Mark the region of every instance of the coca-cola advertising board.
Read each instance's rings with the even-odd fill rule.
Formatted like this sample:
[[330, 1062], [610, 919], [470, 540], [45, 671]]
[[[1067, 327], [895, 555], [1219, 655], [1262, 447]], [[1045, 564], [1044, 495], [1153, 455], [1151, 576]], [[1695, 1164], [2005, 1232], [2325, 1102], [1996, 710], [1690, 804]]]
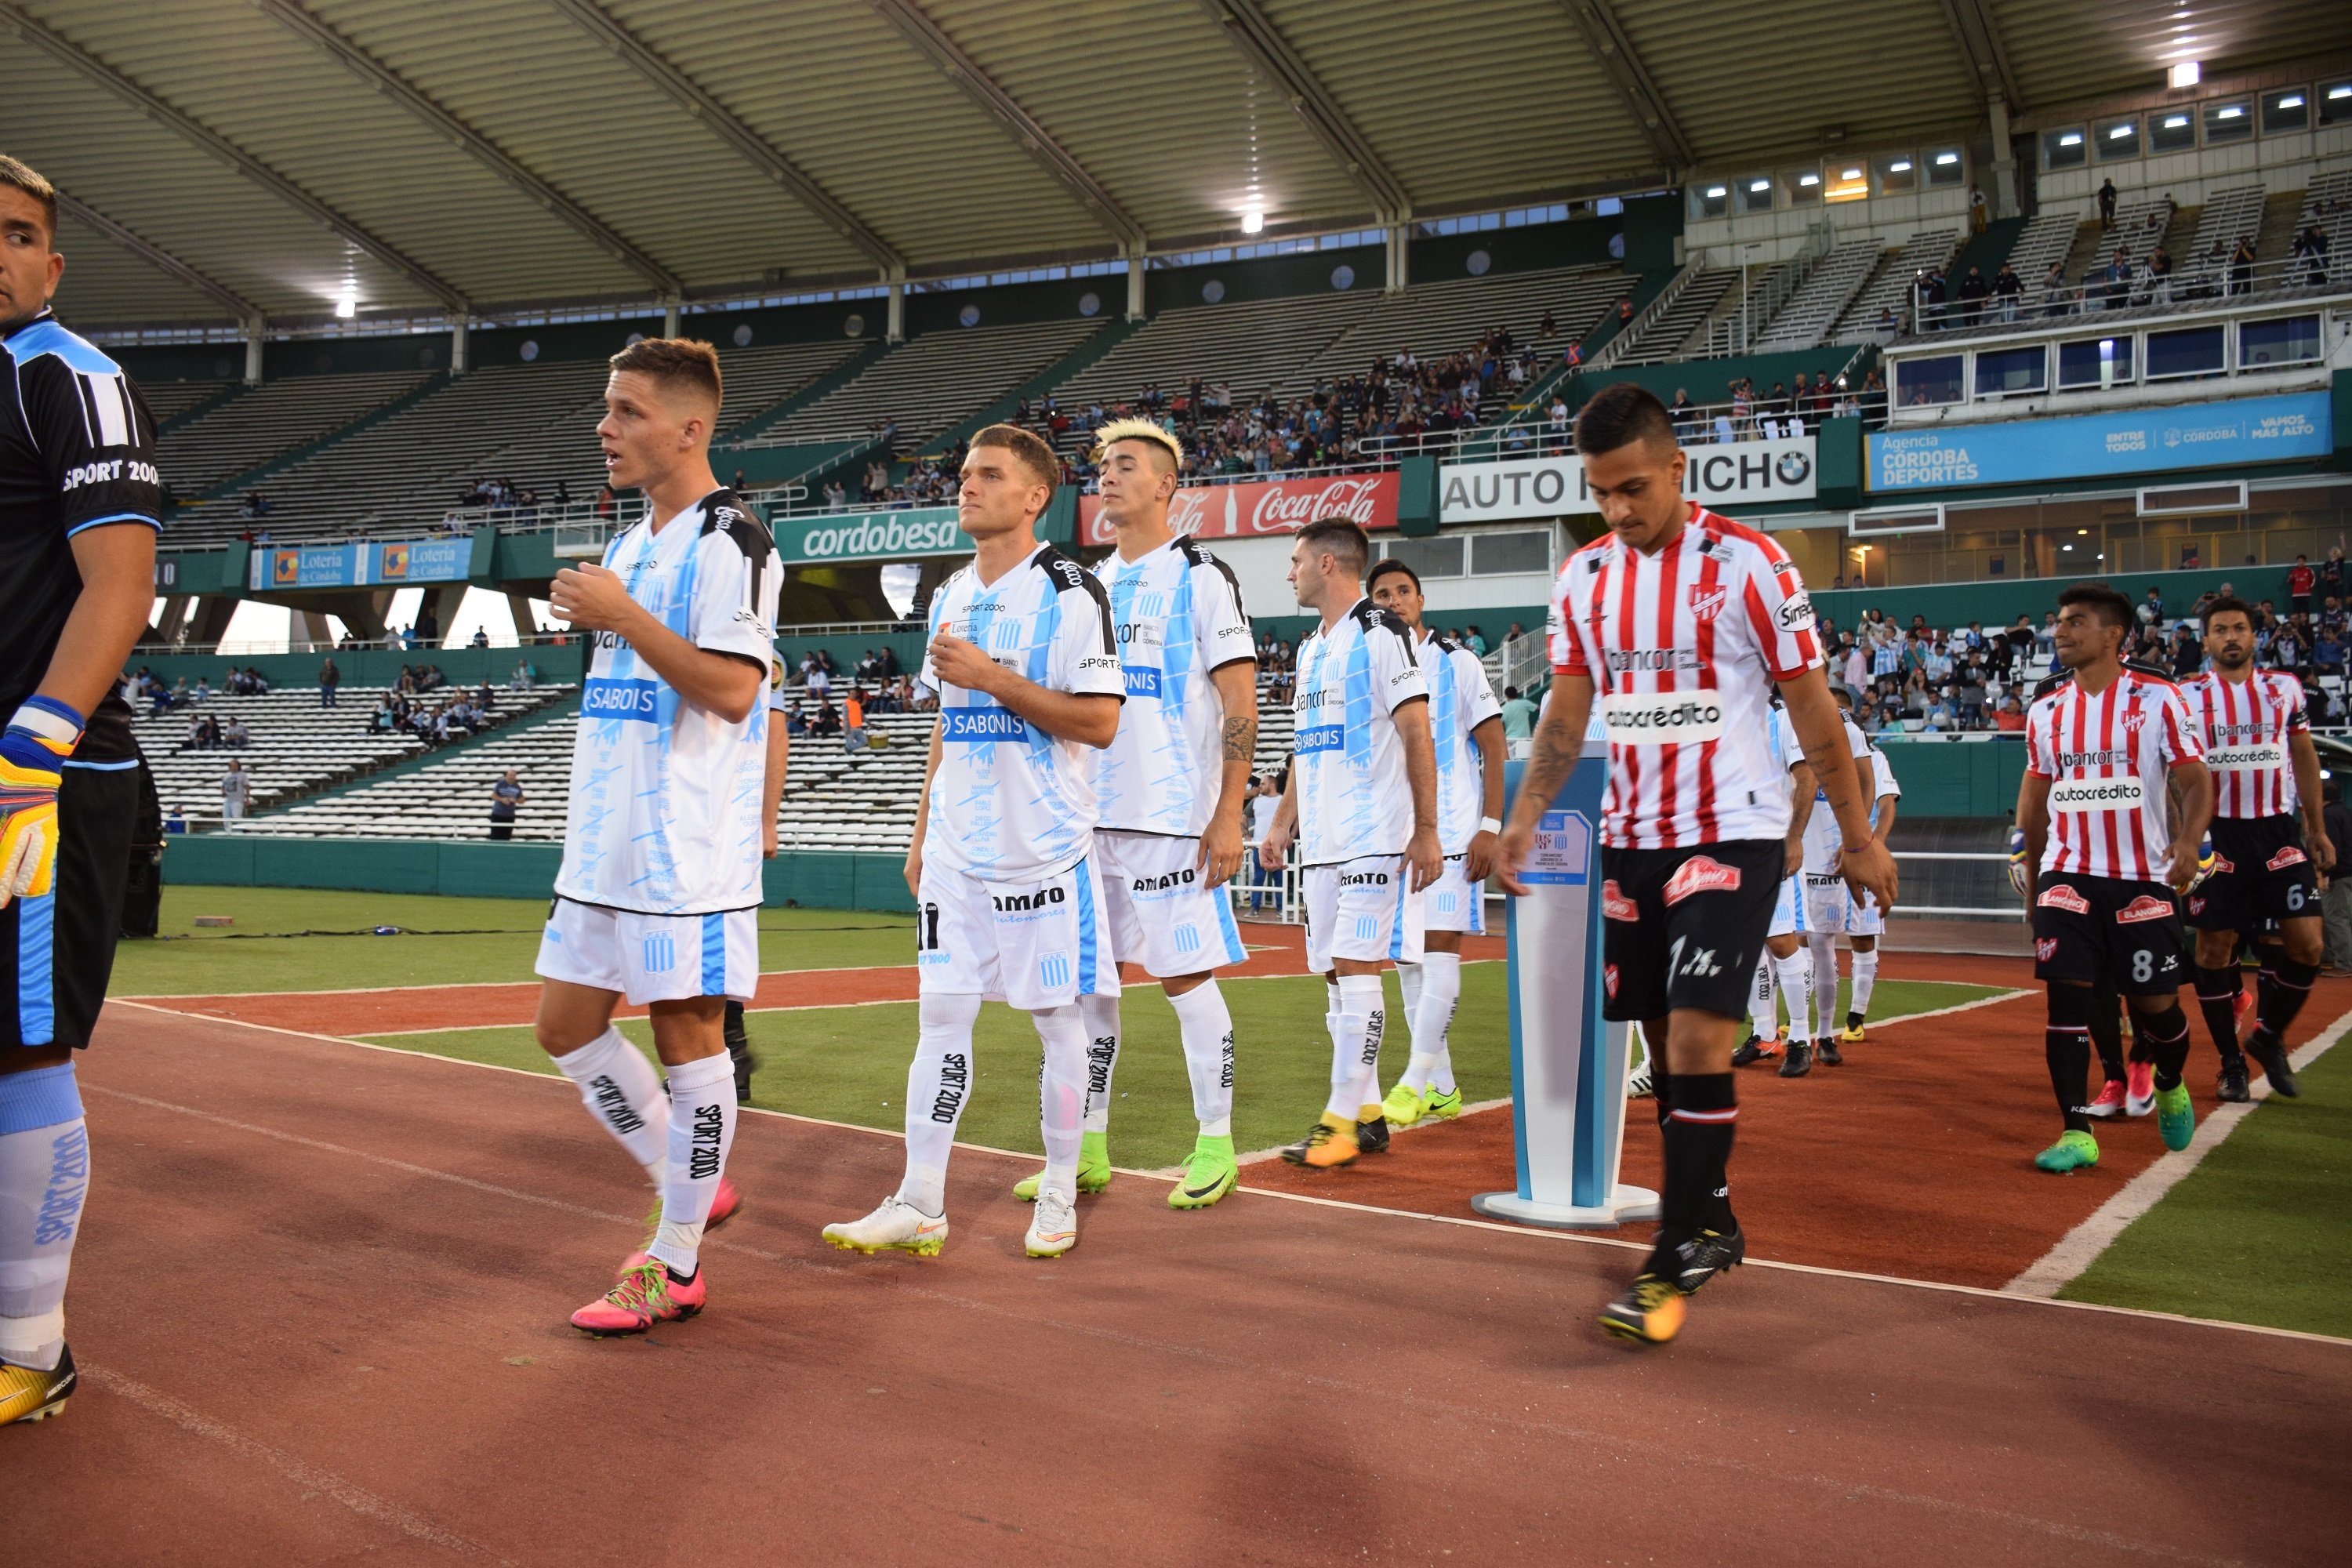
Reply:
[[[1169, 519], [1171, 529], [1206, 540], [1283, 534], [1326, 516], [1344, 516], [1368, 530], [1396, 528], [1399, 500], [1398, 476], [1392, 470], [1374, 473], [1180, 488], [1171, 501]], [[1100, 514], [1099, 498], [1088, 494], [1079, 499], [1078, 525], [1080, 542], [1096, 545], [1114, 543], [1116, 531]]]

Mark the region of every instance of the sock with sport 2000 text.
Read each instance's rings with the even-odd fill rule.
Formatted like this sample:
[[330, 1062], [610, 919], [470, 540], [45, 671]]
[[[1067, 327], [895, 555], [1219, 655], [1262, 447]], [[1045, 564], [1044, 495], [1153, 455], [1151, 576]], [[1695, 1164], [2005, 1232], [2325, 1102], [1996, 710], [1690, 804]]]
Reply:
[[1086, 1097], [1081, 1127], [1085, 1132], [1107, 1133], [1109, 1112], [1111, 1087], [1121, 1040], [1119, 997], [1089, 995], [1080, 997], [1076, 1004], [1087, 1038], [1086, 1049]]
[[1775, 956], [1772, 961], [1778, 983], [1789, 1014], [1789, 1039], [1793, 1043], [1811, 1041], [1813, 1032], [1811, 1018], [1811, 987], [1810, 958], [1801, 947], [1785, 958]]
[[1809, 932], [1806, 938], [1811, 994], [1817, 999], [1820, 1019], [1819, 1036], [1827, 1037], [1834, 1034], [1833, 1014], [1839, 978], [1834, 933]]
[[2280, 952], [2272, 958], [2270, 972], [2272, 983], [2267, 996], [2258, 998], [2256, 1023], [2259, 1031], [2284, 1047], [2287, 1030], [2306, 1002], [2318, 972], [2318, 965], [2298, 963]]
[[1759, 952], [1750, 994], [1750, 1033], [1760, 1038], [1769, 1038], [1774, 1035], [1777, 1026], [1775, 973], [1773, 958], [1768, 948]]
[[1234, 1025], [1217, 981], [1213, 976], [1187, 992], [1169, 997], [1177, 1016], [1195, 1113], [1202, 1136], [1230, 1137], [1234, 1077]]
[[1661, 1218], [1651, 1265], [1652, 1271], [1668, 1272], [1660, 1267], [1681, 1243], [1708, 1229], [1727, 1234], [1737, 1226], [1727, 1198], [1727, 1163], [1734, 1142], [1738, 1115], [1735, 1075], [1727, 1072], [1678, 1075], [1675, 1081], [1675, 1105], [1663, 1124], [1664, 1164]]
[[680, 1280], [693, 1277], [698, 1267], [698, 1249], [738, 1123], [731, 1058], [723, 1052], [668, 1067], [669, 1108], [668, 1145], [661, 1217], [649, 1253]]
[[45, 1372], [57, 1367], [65, 1344], [63, 1304], [71, 1255], [89, 1180], [89, 1146], [73, 1063], [0, 1076], [0, 1361]]
[[2179, 1085], [2190, 1046], [2188, 1019], [2177, 1001], [2170, 1002], [2164, 1011], [2152, 1015], [2134, 1014], [2135, 1027], [2148, 1047], [2154, 1065], [2154, 1084], [2158, 1090], [2168, 1090]]
[[897, 1196], [921, 1213], [935, 1217], [944, 1213], [944, 1180], [958, 1122], [971, 1089], [973, 1026], [981, 1011], [982, 998], [978, 994], [926, 992], [919, 996], [917, 1048], [908, 1068], [904, 1123], [907, 1167]]
[[1087, 1025], [1081, 1005], [1076, 1003], [1032, 1011], [1031, 1016], [1043, 1047], [1040, 1076], [1041, 1132], [1046, 1165], [1040, 1180], [1040, 1193], [1051, 1190], [1075, 1199], [1087, 1091]]
[[1327, 1016], [1327, 1026], [1334, 1046], [1330, 1094], [1327, 1101], [1326, 1115], [1353, 1121], [1360, 1119], [1366, 1085], [1376, 1083], [1379, 1055], [1385, 1021], [1385, 1005], [1379, 975], [1340, 975], [1335, 987], [1339, 1007]]
[[2242, 992], [2242, 975], [2236, 963], [2224, 968], [2196, 967], [2195, 985], [2200, 1011], [2224, 1065], [2243, 1059], [2237, 1035], [2236, 1004]]
[[602, 1035], [568, 1054], [552, 1058], [559, 1070], [579, 1089], [587, 1110], [639, 1164], [657, 1191], [666, 1185], [670, 1101], [663, 1095], [659, 1073], [643, 1053], [614, 1027], [609, 1026]]
[[1879, 952], [1875, 946], [1866, 951], [1855, 951], [1853, 955], [1853, 982], [1847, 1017], [1848, 1027], [1859, 1027], [1867, 1016], [1879, 967]]
[[1412, 1055], [1402, 1082], [1417, 1090], [1433, 1084], [1441, 1092], [1451, 1093], [1455, 1089], [1448, 1043], [1451, 1021], [1459, 1004], [1462, 955], [1449, 952], [1427, 952], [1419, 969], [1423, 972], [1417, 997], [1408, 1002], [1407, 1016], [1412, 1028]]
[[2052, 1087], [2066, 1130], [2090, 1131], [2090, 1119], [2085, 1110], [2088, 1070], [2091, 1055], [2091, 1020], [2098, 1014], [2091, 993], [2084, 986], [2053, 983], [2048, 987], [2045, 1054]]

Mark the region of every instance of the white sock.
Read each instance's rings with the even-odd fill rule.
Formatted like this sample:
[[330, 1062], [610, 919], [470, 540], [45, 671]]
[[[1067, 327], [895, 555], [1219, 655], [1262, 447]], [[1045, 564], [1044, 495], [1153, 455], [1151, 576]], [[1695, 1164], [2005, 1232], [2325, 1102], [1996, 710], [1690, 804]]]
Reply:
[[1234, 1027], [1229, 1008], [1213, 976], [1183, 994], [1169, 998], [1178, 1018], [1195, 1113], [1203, 1136], [1229, 1136], [1234, 1096]]
[[641, 1051], [615, 1027], [610, 1026], [601, 1036], [566, 1055], [552, 1058], [560, 1070], [580, 1089], [585, 1107], [645, 1170], [657, 1190], [665, 1186], [668, 1150], [669, 1101], [662, 1094], [659, 1073]]
[[973, 1026], [981, 1010], [982, 997], [976, 994], [927, 992], [919, 994], [918, 1044], [908, 1071], [905, 1118], [907, 1167], [898, 1196], [921, 1212], [933, 1217], [944, 1213], [944, 1179], [957, 1124], [971, 1087]]
[[1053, 1190], [1075, 1199], [1087, 1088], [1088, 1058], [1087, 1026], [1079, 1004], [1074, 1003], [1035, 1011], [1031, 1014], [1044, 1049], [1040, 1078], [1041, 1132], [1047, 1158], [1039, 1191]]
[[1110, 1104], [1110, 1089], [1120, 1044], [1121, 1026], [1118, 995], [1083, 995], [1076, 1002], [1088, 1039], [1085, 1048], [1086, 1079], [1083, 1131], [1097, 1133], [1107, 1132]]
[[1441, 1092], [1451, 1093], [1454, 1089], [1448, 1040], [1451, 1021], [1457, 1007], [1461, 984], [1461, 954], [1448, 952], [1426, 952], [1421, 968], [1425, 969], [1417, 1006], [1411, 1012], [1412, 1052], [1402, 1083], [1419, 1090], [1433, 1083]]
[[1849, 1010], [1855, 1015], [1866, 1016], [1878, 970], [1879, 951], [1874, 947], [1865, 952], [1855, 952], [1853, 960], [1853, 989]]
[[1399, 963], [1396, 967], [1402, 999], [1400, 1020], [1411, 1033], [1410, 1043], [1416, 1053], [1421, 1049], [1419, 1036], [1419, 1023], [1421, 1002], [1426, 977], [1421, 963]]
[[1750, 1017], [1751, 1032], [1762, 1038], [1770, 1038], [1777, 1030], [1778, 1020], [1775, 1005], [1774, 962], [1768, 947], [1760, 952], [1751, 994]]
[[1811, 1037], [1810, 1010], [1811, 987], [1809, 959], [1801, 948], [1785, 958], [1775, 956], [1773, 962], [1776, 977], [1789, 1013], [1790, 1040], [1809, 1041]]
[[89, 1147], [71, 1060], [55, 1066], [0, 1076], [0, 1361], [45, 1372], [57, 1367], [65, 1345], [63, 1304], [71, 1257], [89, 1181]]
[[661, 1218], [649, 1255], [680, 1277], [692, 1277], [698, 1266], [698, 1249], [735, 1131], [737, 1116], [732, 1060], [725, 1051], [667, 1068], [670, 1109], [667, 1159]]
[[1817, 1036], [1823, 1037], [1836, 1034], [1838, 1026], [1834, 1017], [1839, 975], [1834, 933], [1808, 932], [1807, 940], [1812, 994], [1817, 1004], [1820, 1022]]
[[1385, 1002], [1381, 977], [1377, 975], [1343, 975], [1335, 985], [1340, 1001], [1337, 1011], [1326, 1016], [1334, 1050], [1330, 1093], [1326, 1109], [1327, 1114], [1359, 1120], [1364, 1101], [1363, 1095], [1368, 1079], [1376, 1082], [1380, 1050], [1385, 1022]]

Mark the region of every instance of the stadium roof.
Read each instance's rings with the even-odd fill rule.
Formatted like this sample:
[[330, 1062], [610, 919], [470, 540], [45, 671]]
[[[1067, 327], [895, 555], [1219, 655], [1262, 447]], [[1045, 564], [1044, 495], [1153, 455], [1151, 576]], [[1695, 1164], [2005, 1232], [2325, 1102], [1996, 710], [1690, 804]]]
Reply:
[[1672, 185], [1693, 169], [1968, 132], [1998, 91], [2017, 113], [2158, 86], [2165, 63], [2191, 53], [2211, 72], [2285, 61], [2342, 34], [2331, 0], [1876, 0], [1864, 9], [1822, 0], [713, 0], [686, 7], [643, 0], [0, 0], [0, 147], [47, 173], [67, 195], [65, 308], [82, 321], [319, 321], [348, 292], [366, 314], [679, 294], [688, 299], [1087, 258], [1239, 239], [1244, 212], [1262, 210], [1265, 237]]

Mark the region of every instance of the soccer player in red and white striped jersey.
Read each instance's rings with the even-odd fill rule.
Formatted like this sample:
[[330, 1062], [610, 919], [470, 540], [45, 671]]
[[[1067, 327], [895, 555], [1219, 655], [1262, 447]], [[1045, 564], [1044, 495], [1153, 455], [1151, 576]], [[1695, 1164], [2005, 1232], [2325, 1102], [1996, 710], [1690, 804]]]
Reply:
[[[2175, 684], [2123, 667], [2118, 650], [2135, 611], [2127, 598], [2106, 584], [2084, 583], [2060, 594], [2054, 648], [2074, 679], [2036, 700], [2028, 715], [2026, 766], [2016, 816], [2027, 847], [2027, 889], [2036, 936], [2036, 976], [2048, 985], [2047, 1062], [2064, 1126], [2059, 1141], [2035, 1157], [2038, 1167], [2058, 1174], [2098, 1162], [2085, 1096], [2093, 984], [2105, 979], [2126, 997], [2154, 1058], [2155, 1099], [2162, 1138], [2171, 1149], [2185, 1147], [2195, 1128], [2194, 1111], [2179, 1076], [2189, 1049], [2188, 1026], [2177, 995], [2186, 965], [2186, 942], [2175, 894], [2192, 881], [2212, 795], [2202, 745]], [[2176, 781], [2182, 795], [2177, 812], [2170, 799]]]
[[[2322, 824], [2318, 759], [2310, 737], [2301, 683], [2291, 674], [2254, 669], [2252, 614], [2242, 600], [2222, 597], [2208, 605], [2201, 617], [2210, 670], [2183, 683], [2182, 694], [2214, 778], [2213, 870], [2189, 898], [2189, 922], [2197, 929], [2196, 974], [2199, 1003], [2222, 1059], [2217, 1093], [2223, 1101], [2249, 1099], [2247, 1052], [2261, 1063], [2275, 1091], [2292, 1097], [2297, 1092], [2285, 1053], [2285, 1033], [2308, 995], [2324, 953], [2318, 878], [2331, 871], [2336, 852]], [[2237, 1037], [2236, 1010], [2242, 986], [2235, 946], [2242, 934], [2263, 952], [2255, 1031], [2242, 1052]]]
[[1813, 614], [1798, 571], [1770, 538], [1685, 500], [1685, 461], [1663, 404], [1638, 385], [1608, 386], [1580, 411], [1575, 436], [1589, 490], [1610, 532], [1570, 558], [1554, 586], [1550, 634], [1554, 682], [1497, 855], [1498, 880], [1516, 895], [1538, 823], [1575, 766], [1595, 703], [1610, 735], [1609, 784], [1602, 830], [1604, 1017], [1641, 1023], [1649, 1047], [1665, 1152], [1661, 1226], [1651, 1256], [1627, 1292], [1602, 1313], [1603, 1327], [1627, 1339], [1663, 1343], [1680, 1329], [1686, 1296], [1744, 1256], [1744, 1241], [1727, 1201], [1727, 1165], [1738, 1113], [1731, 1059], [1786, 862], [1790, 785], [1769, 744], [1769, 690], [1778, 684], [1798, 738], [1842, 827], [1846, 878], [1890, 906], [1896, 889], [1893, 859], [1870, 833], [1867, 806], [1826, 680]]

